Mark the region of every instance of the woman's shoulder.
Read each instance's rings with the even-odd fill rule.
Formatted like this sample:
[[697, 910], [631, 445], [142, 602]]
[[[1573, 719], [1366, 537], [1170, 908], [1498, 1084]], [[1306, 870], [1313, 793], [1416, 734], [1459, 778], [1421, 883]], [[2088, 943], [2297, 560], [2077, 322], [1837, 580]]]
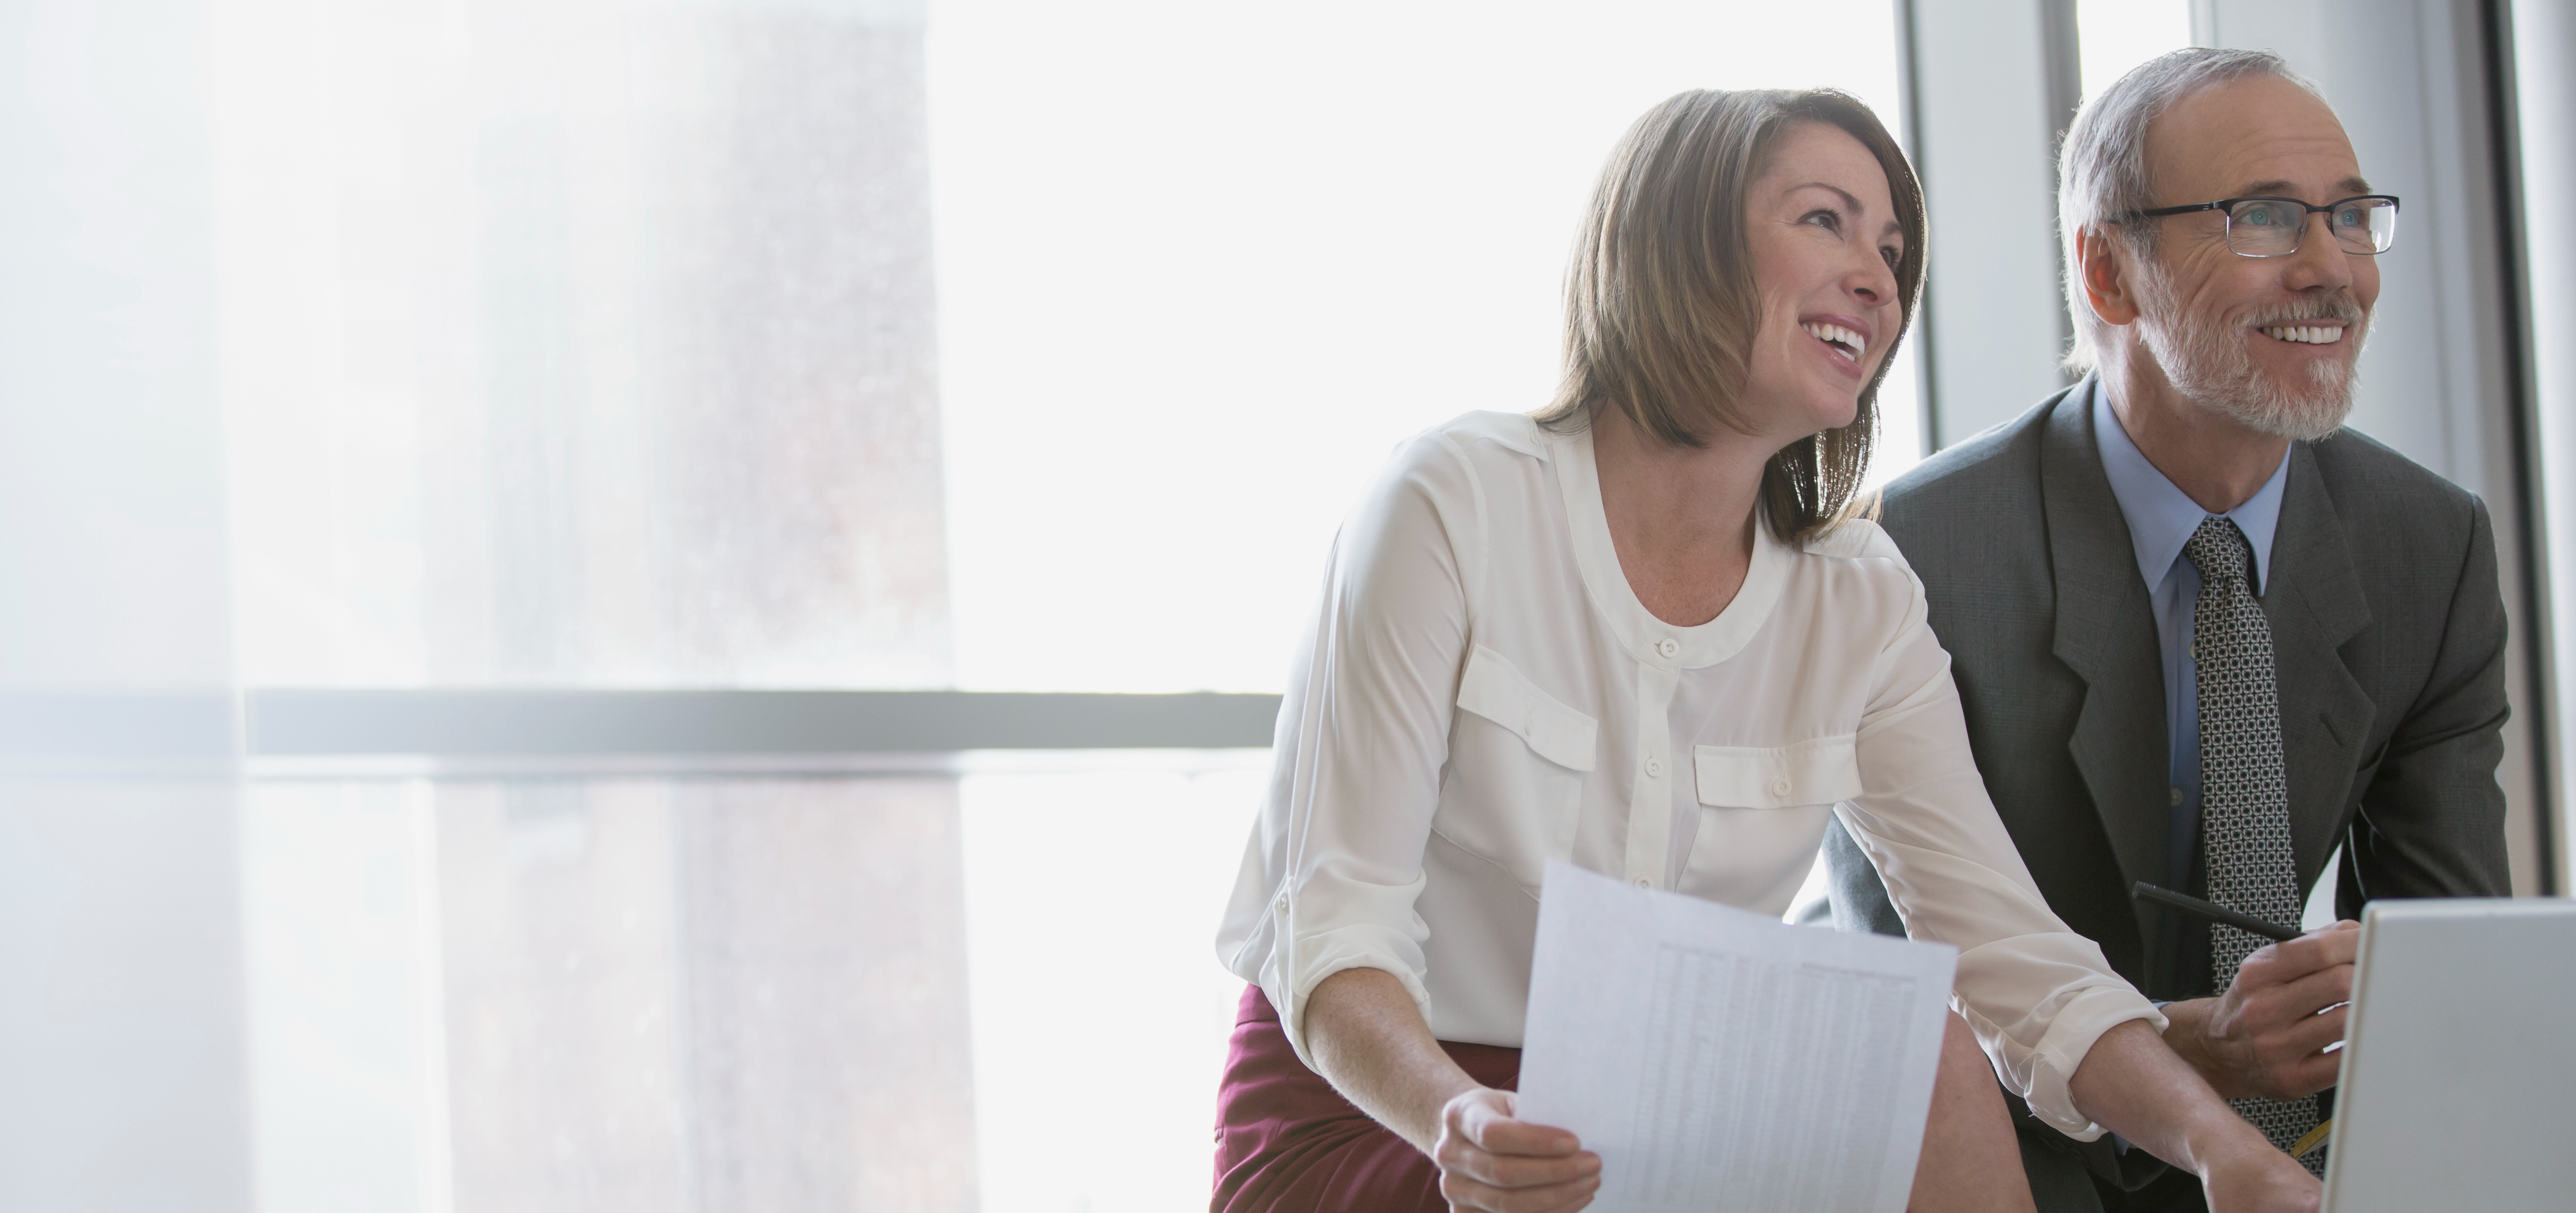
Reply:
[[1516, 464], [1545, 464], [1553, 455], [1560, 437], [1546, 432], [1527, 414], [1480, 411], [1466, 413], [1416, 433], [1399, 442], [1392, 454], [1390, 471], [1400, 476], [1436, 470], [1442, 465], [1479, 471]]
[[1902, 552], [1884, 529], [1875, 520], [1865, 517], [1853, 517], [1806, 538], [1798, 545], [1805, 556], [1831, 560], [1892, 562], [1895, 567], [1911, 571]]
[[1901, 550], [1877, 521], [1856, 516], [1793, 545], [1800, 565], [1815, 589], [1852, 608], [1864, 600], [1881, 604], [1900, 619], [1912, 613], [1920, 598], [1920, 584]]
[[1544, 462], [1551, 456], [1552, 435], [1542, 429], [1530, 414], [1472, 410], [1424, 432], [1424, 436], [1434, 435], [1465, 450], [1481, 447], [1491, 448], [1491, 453], [1515, 455]]
[[1529, 472], [1548, 463], [1560, 438], [1541, 429], [1529, 415], [1494, 412], [1470, 412], [1398, 440], [1377, 480], [1377, 496], [1396, 491], [1426, 493], [1436, 499], [1458, 492], [1475, 498], [1508, 482], [1515, 471]]

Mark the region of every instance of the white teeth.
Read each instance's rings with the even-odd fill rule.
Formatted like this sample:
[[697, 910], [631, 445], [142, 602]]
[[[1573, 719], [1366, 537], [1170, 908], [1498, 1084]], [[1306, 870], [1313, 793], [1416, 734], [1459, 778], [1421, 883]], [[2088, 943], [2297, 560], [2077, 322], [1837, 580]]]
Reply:
[[1841, 326], [1819, 322], [1801, 324], [1803, 329], [1820, 340], [1845, 345], [1855, 358], [1865, 354], [1867, 342], [1859, 333]]
[[2271, 326], [2261, 330], [2268, 336], [2285, 341], [2312, 344], [2331, 344], [2340, 340], [2344, 330], [2341, 325], [2331, 326], [2301, 325], [2297, 326]]

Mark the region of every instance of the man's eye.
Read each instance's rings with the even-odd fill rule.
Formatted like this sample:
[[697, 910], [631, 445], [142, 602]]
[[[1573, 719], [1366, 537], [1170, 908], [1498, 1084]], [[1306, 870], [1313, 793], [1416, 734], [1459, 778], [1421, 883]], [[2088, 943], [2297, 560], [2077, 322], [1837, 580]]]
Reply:
[[2359, 207], [2345, 207], [2337, 210], [2332, 217], [2336, 226], [2349, 228], [2363, 226], [2363, 220]]
[[2248, 208], [2240, 214], [2238, 221], [2257, 226], [2269, 226], [2278, 223], [2275, 208], [2270, 206], [2257, 206]]

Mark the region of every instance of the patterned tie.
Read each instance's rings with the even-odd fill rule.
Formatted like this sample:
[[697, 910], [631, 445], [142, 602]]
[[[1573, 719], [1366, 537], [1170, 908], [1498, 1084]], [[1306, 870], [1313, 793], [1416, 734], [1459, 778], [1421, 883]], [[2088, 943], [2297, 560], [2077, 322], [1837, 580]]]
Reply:
[[[2287, 791], [2272, 645], [2268, 622], [2250, 586], [2250, 544], [2231, 520], [2207, 516], [2184, 548], [2203, 581], [2195, 606], [2193, 653], [2197, 674], [2204, 849], [2208, 898], [2245, 913], [2280, 923], [2298, 923], [2301, 913], [2287, 811]], [[2319, 1101], [2311, 1096], [2289, 1102], [2253, 1098], [2231, 1100], [2231, 1106], [2285, 1151], [2319, 1124]], [[2215, 989], [2225, 992], [2244, 958], [2268, 941], [2230, 925], [2211, 925], [2210, 952]], [[2326, 1151], [2318, 1148], [2300, 1161], [2321, 1177]]]

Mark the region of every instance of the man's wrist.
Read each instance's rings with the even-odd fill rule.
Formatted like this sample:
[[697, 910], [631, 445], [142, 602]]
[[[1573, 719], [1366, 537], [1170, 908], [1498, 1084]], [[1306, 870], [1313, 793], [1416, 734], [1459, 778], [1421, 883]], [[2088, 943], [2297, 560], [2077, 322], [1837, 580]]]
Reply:
[[2218, 1060], [2209, 1049], [2206, 1034], [2209, 1012], [2216, 1000], [2203, 998], [2170, 1002], [2161, 1008], [2169, 1023], [2163, 1035], [2166, 1044], [2215, 1089], [2223, 1093], [2233, 1085]]

